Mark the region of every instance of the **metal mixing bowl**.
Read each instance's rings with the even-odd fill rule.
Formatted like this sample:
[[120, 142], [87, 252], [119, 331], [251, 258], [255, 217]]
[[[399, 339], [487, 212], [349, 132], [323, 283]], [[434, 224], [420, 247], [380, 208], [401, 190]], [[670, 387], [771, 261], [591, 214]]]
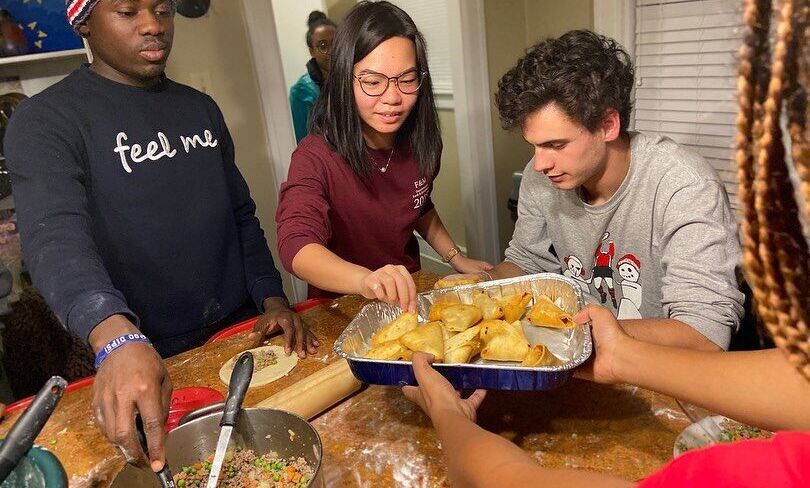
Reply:
[[[323, 447], [318, 433], [308, 422], [297, 416], [281, 410], [258, 408], [248, 408], [241, 411], [231, 438], [230, 447], [240, 446], [253, 450], [259, 455], [273, 452], [278, 458], [304, 457], [316, 473], [308, 486], [312, 488], [322, 488], [324, 484], [321, 466], [323, 454]], [[166, 440], [166, 454], [169, 465], [174, 472], [179, 472], [182, 466], [187, 466], [206, 458], [215, 452], [220, 429], [219, 424], [223, 404], [217, 404], [192, 412], [181, 420], [180, 426], [168, 433]], [[153, 473], [128, 465], [113, 481], [111, 488], [151, 488], [160, 486]]]

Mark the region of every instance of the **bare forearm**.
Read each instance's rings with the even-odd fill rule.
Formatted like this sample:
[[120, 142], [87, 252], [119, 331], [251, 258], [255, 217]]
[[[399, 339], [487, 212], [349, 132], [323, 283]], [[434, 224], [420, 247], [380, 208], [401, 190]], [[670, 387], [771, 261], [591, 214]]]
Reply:
[[444, 257], [455, 244], [437, 212], [435, 208], [423, 216], [416, 222], [415, 229], [424, 239], [440, 256]]
[[487, 273], [495, 280], [522, 276], [526, 274], [519, 266], [507, 261], [503, 261]]
[[305, 245], [295, 256], [292, 262], [293, 271], [300, 278], [321, 289], [343, 294], [349, 294], [360, 293], [360, 285], [362, 278], [370, 272], [367, 268], [347, 262], [320, 244], [313, 244]]
[[676, 319], [626, 319], [628, 320], [618, 320], [624, 331], [634, 338], [644, 342], [668, 346], [679, 347], [703, 351], [714, 352], [721, 351], [720, 347], [690, 326]]
[[797, 370], [775, 349], [760, 351], [714, 353], [675, 348], [646, 343], [636, 340], [630, 340], [617, 349], [615, 367], [617, 376], [623, 381], [672, 396], [747, 423], [774, 430], [791, 429], [805, 430], [810, 429], [810, 383], [806, 382]]
[[486, 431], [462, 415], [456, 414], [435, 415], [434, 423], [442, 443], [442, 449], [445, 454], [450, 478], [453, 486], [462, 487], [519, 486], [526, 487], [537, 486], [606, 487], [631, 485], [625, 481], [593, 473], [565, 470], [551, 470], [540, 467], [527, 454], [514, 444], [499, 436]]
[[501, 483], [491, 483], [495, 471], [499, 471], [501, 466], [508, 464], [524, 464], [533, 463], [523, 451], [507, 440], [486, 431], [462, 415], [456, 414], [434, 415], [434, 425], [437, 430], [447, 462], [449, 475], [454, 486], [462, 487], [467, 486], [496, 486]]

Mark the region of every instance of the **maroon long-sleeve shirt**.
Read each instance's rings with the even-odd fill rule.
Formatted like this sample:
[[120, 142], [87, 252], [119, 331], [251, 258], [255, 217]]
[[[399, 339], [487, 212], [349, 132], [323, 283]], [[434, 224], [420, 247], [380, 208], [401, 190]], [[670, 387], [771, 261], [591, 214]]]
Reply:
[[[310, 135], [303, 139], [293, 154], [287, 181], [281, 185], [278, 210], [276, 214], [278, 249], [283, 266], [292, 273], [292, 259], [306, 244], [315, 243], [322, 245], [346, 261], [374, 270], [388, 264], [403, 265], [411, 272], [419, 271], [420, 265], [418, 244], [413, 233], [418, 219], [434, 208], [431, 197], [434, 175], [420, 176], [418, 164], [407, 149], [396, 146], [386, 172], [381, 172], [391, 154], [390, 150], [370, 150], [375, 165], [370, 181], [365, 181], [357, 176], [346, 162], [320, 135]], [[309, 285], [309, 298], [336, 295]]]

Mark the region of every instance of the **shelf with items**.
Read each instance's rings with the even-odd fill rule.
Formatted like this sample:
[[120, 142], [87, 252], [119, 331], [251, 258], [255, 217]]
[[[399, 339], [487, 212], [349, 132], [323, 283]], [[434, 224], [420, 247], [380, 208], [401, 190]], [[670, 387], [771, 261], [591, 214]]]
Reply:
[[32, 63], [58, 59], [61, 59], [77, 57], [87, 57], [87, 51], [83, 48], [69, 50], [31, 54], [5, 57], [0, 58], [0, 66]]
[[83, 64], [90, 60], [89, 49], [81, 48], [0, 58], [0, 94], [11, 92], [20, 92], [30, 97], [45, 89], [63, 78]]

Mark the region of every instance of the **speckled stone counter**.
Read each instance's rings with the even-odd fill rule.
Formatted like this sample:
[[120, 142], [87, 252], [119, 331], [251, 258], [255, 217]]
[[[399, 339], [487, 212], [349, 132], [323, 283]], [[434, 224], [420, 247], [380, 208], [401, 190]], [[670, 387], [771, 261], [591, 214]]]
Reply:
[[[551, 468], [580, 468], [609, 473], [631, 480], [643, 478], [670, 460], [676, 435], [689, 424], [687, 417], [673, 399], [637, 388], [598, 385], [578, 380], [573, 380], [559, 389], [543, 393], [490, 392], [479, 412], [479, 424], [515, 442], [542, 465]], [[427, 418], [403, 396], [398, 388], [371, 386], [317, 418], [313, 423], [325, 440], [327, 486], [365, 487], [369, 486], [433, 487], [448, 485], [438, 439]]]
[[[634, 387], [598, 385], [583, 381], [573, 380], [557, 390], [533, 393], [517, 392], [490, 392], [479, 413], [479, 423], [485, 428], [512, 440], [544, 466], [580, 468], [610, 473], [632, 480], [642, 478], [669, 461], [676, 435], [690, 423], [674, 399]], [[437, 437], [428, 420], [419, 409], [405, 399], [398, 388], [369, 386], [321, 415], [313, 421], [323, 440], [325, 451], [324, 473], [328, 486], [365, 487], [393, 486], [408, 487], [434, 487], [448, 484]], [[91, 388], [86, 388], [66, 395], [36, 442], [50, 448], [64, 464], [72, 487], [102, 487], [107, 485], [124, 464], [123, 458], [103, 437], [92, 421], [90, 408]], [[357, 296], [348, 296], [306, 311], [301, 315], [323, 343], [315, 356], [302, 361], [291, 374], [269, 385], [249, 390], [244, 404], [253, 405], [323, 367], [337, 358], [331, 350], [333, 342], [366, 301]], [[251, 345], [243, 333], [222, 341], [196, 349], [167, 360], [167, 366], [176, 388], [187, 386], [209, 386], [225, 393], [226, 387], [219, 380], [218, 371], [224, 361]], [[438, 276], [418, 272], [414, 277], [420, 290], [428, 289]], [[0, 436], [4, 435], [20, 414], [16, 413], [0, 422]]]

